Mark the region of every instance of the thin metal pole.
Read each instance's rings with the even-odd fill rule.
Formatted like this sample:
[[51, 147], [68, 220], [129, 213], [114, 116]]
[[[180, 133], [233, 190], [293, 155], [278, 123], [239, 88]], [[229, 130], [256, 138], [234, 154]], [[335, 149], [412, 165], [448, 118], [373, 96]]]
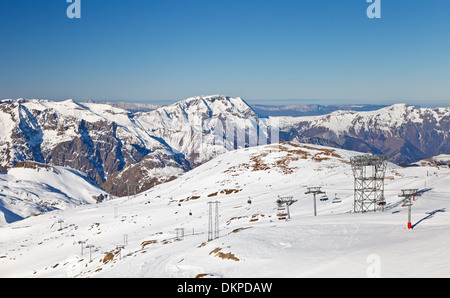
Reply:
[[412, 228], [411, 221], [411, 203], [408, 207], [408, 229], [411, 229]]
[[218, 238], [219, 236], [219, 218], [218, 203], [220, 202], [216, 201], [215, 204], [215, 238]]
[[316, 207], [316, 193], [312, 194], [314, 195], [314, 216], [317, 216]]
[[208, 202], [209, 209], [209, 213], [208, 228], [208, 241], [211, 241], [212, 239], [212, 202]]
[[316, 199], [316, 195], [318, 194], [322, 194], [326, 193], [322, 191], [321, 192], [320, 187], [308, 187], [308, 191], [304, 194], [313, 194], [314, 206], [314, 216], [317, 216]]
[[83, 257], [83, 243], [84, 245], [85, 241], [78, 241], [79, 244], [81, 244], [81, 254]]
[[126, 248], [125, 247], [124, 245], [116, 245], [116, 249], [120, 250], [119, 251], [119, 257], [121, 261], [121, 253], [122, 249]]

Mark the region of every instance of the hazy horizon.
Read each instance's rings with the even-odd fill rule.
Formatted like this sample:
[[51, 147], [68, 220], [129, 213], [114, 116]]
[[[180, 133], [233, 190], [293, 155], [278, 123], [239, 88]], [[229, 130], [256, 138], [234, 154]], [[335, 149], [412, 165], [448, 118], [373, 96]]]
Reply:
[[146, 102], [176, 101], [193, 96], [212, 94], [221, 94], [241, 97], [249, 102], [261, 101], [270, 104], [286, 102], [329, 104], [383, 104], [404, 103], [412, 105], [446, 106], [450, 101], [450, 39], [448, 35], [450, 2], [443, 0], [382, 1], [380, 19], [372, 19], [367, 16], [368, 1], [304, 0], [195, 0], [187, 1], [165, 0], [130, 1], [120, 0], [77, 1], [80, 5], [80, 18], [69, 18], [67, 1], [14, 0], [0, 2], [0, 29], [2, 40], [0, 51], [0, 98], [37, 98], [87, 100], [114, 100]]
[[[396, 104], [405, 104], [409, 106], [428, 108], [450, 107], [450, 103], [446, 105], [445, 104], [437, 105], [425, 101], [419, 104], [409, 103], [405, 101], [378, 101], [373, 103], [352, 101], [338, 100], [305, 99], [247, 99], [241, 97], [246, 102], [250, 105], [267, 106], [275, 106], [279, 107], [294, 106], [317, 105], [324, 106], [359, 106], [357, 105], [366, 106], [388, 106]], [[0, 100], [14, 100], [22, 98], [29, 100], [34, 99], [41, 100], [58, 101], [73, 100], [80, 103], [92, 101], [96, 103], [104, 103], [106, 102], [117, 103], [121, 102], [135, 104], [143, 104], [163, 106], [169, 105], [183, 100], [190, 97], [175, 99], [147, 100], [107, 99], [80, 99], [66, 98], [62, 99], [40, 98], [31, 98], [19, 97], [17, 98], [1, 98]], [[230, 97], [239, 97], [241, 96], [232, 96], [224, 95]], [[206, 95], [197, 95], [200, 96], [208, 96]]]

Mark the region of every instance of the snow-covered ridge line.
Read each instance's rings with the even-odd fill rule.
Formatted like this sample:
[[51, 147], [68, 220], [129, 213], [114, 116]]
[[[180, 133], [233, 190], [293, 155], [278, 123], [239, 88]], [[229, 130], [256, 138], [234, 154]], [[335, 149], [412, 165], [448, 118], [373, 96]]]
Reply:
[[282, 125], [286, 127], [297, 123], [308, 122], [310, 127], [321, 126], [328, 128], [339, 133], [346, 132], [353, 128], [356, 132], [360, 132], [363, 128], [367, 130], [375, 126], [388, 131], [399, 127], [408, 122], [417, 123], [434, 122], [439, 126], [441, 121], [446, 120], [450, 117], [450, 107], [444, 108], [418, 108], [414, 106], [409, 106], [405, 104], [395, 104], [375, 111], [335, 111], [326, 115], [311, 116], [291, 117], [284, 116], [280, 117]]

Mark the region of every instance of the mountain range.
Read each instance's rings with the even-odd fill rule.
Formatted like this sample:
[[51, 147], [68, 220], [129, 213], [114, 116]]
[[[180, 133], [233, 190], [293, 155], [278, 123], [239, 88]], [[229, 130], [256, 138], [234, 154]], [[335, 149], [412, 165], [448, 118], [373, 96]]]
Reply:
[[450, 108], [419, 108], [402, 104], [396, 104], [378, 110], [361, 112], [349, 111], [336, 111], [326, 115], [310, 117], [283, 117], [280, 121], [281, 125], [280, 130], [282, 135], [281, 140], [291, 140], [295, 139], [302, 142], [320, 144], [362, 152], [368, 152], [387, 156], [389, 160], [400, 165], [406, 165], [419, 160], [450, 152]]
[[[231, 150], [274, 142], [294, 141], [386, 155], [393, 163], [404, 165], [442, 154], [450, 154], [450, 108], [421, 108], [399, 104], [368, 111], [338, 110], [324, 115], [297, 117], [277, 116], [261, 117], [260, 113], [241, 98], [218, 95], [192, 97], [170, 105], [152, 108], [145, 111], [131, 111], [110, 104], [89, 102], [79, 103], [72, 100], [54, 101], [31, 99], [1, 100], [0, 105], [0, 171], [5, 171], [24, 161], [32, 161], [49, 165], [66, 167], [87, 173], [88, 177], [108, 193], [118, 196], [124, 196], [146, 190], [158, 184], [172, 180], [219, 155]], [[280, 135], [273, 135], [275, 123]]]
[[372, 105], [368, 104], [352, 105], [326, 105], [312, 104], [308, 104], [278, 105], [273, 105], [251, 104], [252, 107], [258, 115], [259, 117], [282, 116], [300, 117], [301, 116], [313, 116], [329, 114], [329, 113], [340, 110], [365, 111], [371, 111], [380, 109], [387, 106], [385, 105]]

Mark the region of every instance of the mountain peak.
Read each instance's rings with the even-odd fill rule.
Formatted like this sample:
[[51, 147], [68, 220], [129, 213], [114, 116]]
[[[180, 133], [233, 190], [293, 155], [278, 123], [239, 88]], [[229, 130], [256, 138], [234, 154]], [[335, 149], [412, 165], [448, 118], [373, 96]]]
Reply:
[[247, 106], [249, 105], [240, 97], [231, 97], [224, 95], [214, 94], [216, 95], [204, 95], [191, 97], [181, 101], [182, 102], [195, 102], [200, 100], [203, 101], [210, 103], [218, 102], [227, 103], [227, 102], [235, 104], [243, 104]]
[[250, 116], [256, 118], [257, 116], [253, 109], [240, 97], [232, 97], [221, 95], [215, 94], [217, 95], [206, 95], [190, 97], [186, 99], [180, 101], [170, 106], [164, 108], [165, 112], [173, 108], [179, 108], [188, 114], [195, 112], [205, 112], [211, 116], [216, 115], [224, 114], [228, 114], [239, 115], [245, 118]]

